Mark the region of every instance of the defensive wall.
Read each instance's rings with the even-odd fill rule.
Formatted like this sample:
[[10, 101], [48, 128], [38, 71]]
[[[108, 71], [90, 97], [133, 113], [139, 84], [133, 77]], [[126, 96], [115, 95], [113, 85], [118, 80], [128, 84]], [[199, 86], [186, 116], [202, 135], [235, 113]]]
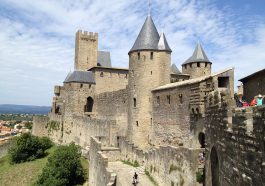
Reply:
[[133, 162], [137, 161], [140, 165], [145, 167], [145, 168], [156, 181], [161, 186], [165, 185], [169, 185], [192, 186], [200, 185], [196, 180], [196, 173], [199, 169], [199, 161], [198, 159], [199, 153], [203, 152], [204, 149], [192, 149], [183, 147], [163, 146], [157, 147], [151, 150], [145, 151], [139, 149], [131, 143], [124, 137], [119, 137], [119, 147], [121, 151], [121, 159]]
[[250, 186], [264, 185], [265, 181], [265, 106], [244, 108], [235, 108], [234, 101], [228, 93], [226, 89], [219, 89], [219, 90], [211, 93], [206, 100], [206, 166], [205, 164], [206, 172], [206, 186], [227, 186], [231, 185]]
[[92, 137], [90, 141], [90, 148], [91, 146], [89, 153], [89, 185], [96, 186], [114, 186], [116, 181], [116, 174], [112, 172], [112, 171], [108, 169], [108, 160], [107, 156], [103, 154], [101, 144], [102, 146], [101, 142], [96, 139], [97, 138]]

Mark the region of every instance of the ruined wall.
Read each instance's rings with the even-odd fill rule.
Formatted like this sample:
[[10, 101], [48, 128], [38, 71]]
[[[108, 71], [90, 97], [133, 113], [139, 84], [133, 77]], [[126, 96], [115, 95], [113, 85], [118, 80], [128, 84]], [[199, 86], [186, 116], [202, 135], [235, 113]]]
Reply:
[[63, 143], [67, 143], [74, 142], [80, 145], [81, 147], [86, 148], [90, 145], [90, 138], [93, 137], [98, 137], [103, 144], [115, 145], [116, 144], [115, 140], [117, 131], [116, 122], [112, 120], [96, 119], [95, 118], [78, 116], [72, 115], [74, 116], [69, 116], [64, 118], [63, 133]]
[[249, 186], [264, 185], [265, 181], [265, 121], [265, 108], [264, 106], [245, 109], [234, 109], [234, 100], [232, 100], [230, 94], [224, 89], [212, 93], [207, 99], [206, 132], [206, 186], [235, 186], [233, 185]]
[[117, 124], [118, 133], [114, 135], [120, 136], [124, 136], [126, 134], [127, 126], [127, 117], [128, 111], [127, 113], [128, 105], [128, 94], [127, 89], [117, 91], [113, 92], [108, 92], [97, 95], [96, 94], [95, 100], [96, 104], [97, 116], [98, 119], [113, 120], [115, 120]]
[[48, 122], [49, 122], [49, 117], [47, 116], [34, 116], [33, 119], [33, 121], [32, 134], [36, 136], [48, 136], [48, 131], [46, 127]]
[[200, 185], [196, 180], [196, 171], [198, 171], [199, 166], [198, 157], [199, 153], [201, 153], [204, 149], [191, 149], [183, 147], [175, 147], [171, 146], [155, 148], [152, 150], [144, 151], [139, 149], [132, 144], [124, 138], [120, 138], [119, 142], [119, 146], [121, 150], [121, 157], [126, 160], [133, 161], [138, 161], [140, 165], [144, 166], [147, 171], [152, 175], [159, 185], [164, 186], [172, 185], [177, 186], [177, 185], [184, 186], [193, 186]]
[[101, 150], [101, 144], [96, 138], [92, 137], [90, 143], [91, 145], [89, 155], [89, 184], [93, 186], [110, 186], [115, 185], [116, 178], [116, 174], [114, 173], [110, 170], [108, 170], [108, 160], [107, 156], [104, 155]]

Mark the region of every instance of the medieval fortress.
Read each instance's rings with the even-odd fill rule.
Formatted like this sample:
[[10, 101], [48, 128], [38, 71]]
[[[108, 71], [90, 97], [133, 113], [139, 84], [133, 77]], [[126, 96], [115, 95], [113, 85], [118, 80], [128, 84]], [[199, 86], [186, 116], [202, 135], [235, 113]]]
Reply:
[[[124, 160], [133, 162], [137, 161], [156, 180], [159, 185], [180, 186], [193, 186], [197, 185], [216, 186], [236, 185], [245, 186], [253, 185], [258, 186], [265, 185], [265, 108], [261, 107], [242, 110], [235, 108], [234, 97], [234, 68], [228, 68], [216, 73], [211, 72], [211, 68], [214, 63], [209, 60], [201, 45], [197, 45], [192, 55], [182, 65], [182, 72], [171, 61], [171, 50], [164, 33], [159, 34], [151, 16], [147, 17], [134, 44], [129, 52], [129, 69], [113, 67], [111, 63], [110, 53], [98, 49], [98, 34], [85, 31], [76, 32], [75, 51], [75, 70], [67, 75], [62, 86], [55, 86], [51, 112], [47, 117], [34, 117], [33, 135], [48, 136], [57, 143], [66, 144], [73, 142], [81, 146], [86, 153], [90, 162], [90, 168], [89, 182], [91, 186], [120, 185], [118, 175], [108, 167], [109, 162]], [[196, 179], [196, 175], [201, 169], [204, 173], [205, 177], [204, 183], [199, 183]], [[200, 162], [199, 157], [201, 153], [205, 154], [205, 160]]]

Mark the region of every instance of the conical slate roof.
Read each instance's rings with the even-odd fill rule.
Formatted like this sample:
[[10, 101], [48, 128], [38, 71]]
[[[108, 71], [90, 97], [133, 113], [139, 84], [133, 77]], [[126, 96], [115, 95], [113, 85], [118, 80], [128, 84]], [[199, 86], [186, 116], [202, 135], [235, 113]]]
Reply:
[[175, 64], [172, 64], [171, 67], [171, 73], [177, 74], [181, 74], [180, 70], [179, 70]]
[[200, 43], [198, 43], [193, 53], [194, 54], [181, 65], [184, 65], [189, 63], [198, 62], [207, 62], [211, 63], [205, 53]]
[[154, 23], [151, 16], [149, 15], [148, 15], [135, 42], [129, 53], [135, 51], [142, 50], [146, 50], [150, 49], [153, 50], [157, 50], [159, 38], [159, 35]]
[[160, 38], [158, 44], [158, 49], [161, 50], [172, 52], [172, 51], [169, 46], [164, 33], [162, 32], [160, 36]]

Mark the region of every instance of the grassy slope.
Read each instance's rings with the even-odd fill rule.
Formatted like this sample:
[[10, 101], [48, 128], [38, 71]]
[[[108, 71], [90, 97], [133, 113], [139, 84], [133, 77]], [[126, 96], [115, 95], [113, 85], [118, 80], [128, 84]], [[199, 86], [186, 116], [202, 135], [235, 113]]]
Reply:
[[[49, 155], [44, 158], [35, 160], [35, 161], [12, 165], [9, 164], [7, 156], [0, 158], [0, 186], [4, 185], [5, 186], [13, 186], [17, 185], [22, 186], [30, 186], [34, 184], [38, 177], [41, 173], [43, 168], [47, 162], [48, 157], [53, 153], [56, 148], [57, 147], [52, 147], [52, 148], [48, 150]], [[81, 162], [84, 168], [88, 170], [88, 164], [86, 160], [82, 156]]]

